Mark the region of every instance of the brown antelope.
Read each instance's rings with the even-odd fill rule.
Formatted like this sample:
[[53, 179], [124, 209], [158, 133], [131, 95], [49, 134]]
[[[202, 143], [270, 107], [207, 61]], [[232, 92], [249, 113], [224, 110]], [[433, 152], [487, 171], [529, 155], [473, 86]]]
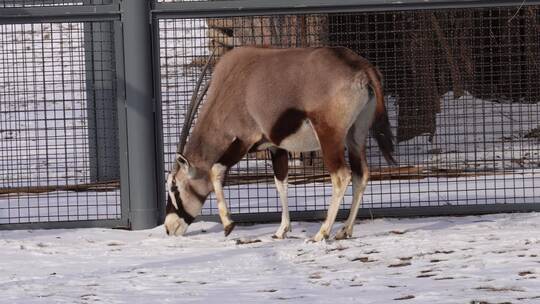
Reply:
[[[226, 235], [232, 231], [234, 224], [230, 217], [223, 190], [223, 183], [227, 170], [249, 152], [267, 149], [271, 152], [275, 181], [282, 205], [282, 222], [274, 237], [284, 238], [290, 229], [290, 223], [287, 199], [288, 151], [301, 152], [321, 150], [324, 164], [329, 171], [333, 190], [326, 219], [312, 240], [317, 241], [328, 238], [341, 202], [352, 175], [354, 194], [349, 216], [343, 227], [336, 233], [336, 240], [351, 236], [355, 219], [369, 176], [366, 154], [366, 141], [370, 127], [386, 160], [393, 165], [393, 140], [385, 107], [380, 73], [372, 64], [349, 49], [338, 47], [283, 49], [241, 47], [232, 50], [223, 56], [215, 66], [206, 102], [203, 106], [183, 153], [177, 153], [177, 163], [167, 178], [168, 199], [166, 210], [165, 227], [168, 234], [183, 235], [196, 216], [200, 213], [205, 200], [211, 191], [215, 192], [219, 213]], [[346, 146], [349, 158], [350, 170], [344, 156]]]

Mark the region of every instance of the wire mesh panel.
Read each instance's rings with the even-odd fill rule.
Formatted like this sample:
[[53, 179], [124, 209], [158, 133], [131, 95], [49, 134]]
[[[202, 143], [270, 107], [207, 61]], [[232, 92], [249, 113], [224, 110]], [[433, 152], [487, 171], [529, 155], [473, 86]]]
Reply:
[[0, 24], [0, 224], [120, 219], [121, 215], [118, 172], [116, 117], [116, 94], [112, 26], [110, 22]]
[[[250, 45], [281, 48], [290, 47], [345, 46], [372, 61], [383, 73], [387, 108], [396, 139], [397, 167], [388, 167], [373, 140], [369, 140], [368, 157], [371, 170], [371, 179], [361, 208], [393, 208], [524, 204], [539, 203], [540, 191], [535, 187], [540, 177], [540, 107], [540, 50], [539, 37], [540, 15], [538, 6], [520, 7], [463, 9], [334, 14], [286, 15], [187, 19], [159, 19], [160, 72], [165, 170], [171, 169], [180, 132], [194, 86], [211, 50], [216, 47], [218, 56], [235, 47]], [[267, 152], [251, 153], [231, 170], [227, 179], [226, 196], [232, 213], [256, 213], [280, 211], [279, 200], [273, 185], [271, 164]], [[326, 210], [332, 188], [318, 152], [290, 154], [289, 203], [291, 211]], [[213, 197], [204, 207], [203, 214], [218, 214]], [[352, 192], [349, 187], [342, 208], [350, 207]]]

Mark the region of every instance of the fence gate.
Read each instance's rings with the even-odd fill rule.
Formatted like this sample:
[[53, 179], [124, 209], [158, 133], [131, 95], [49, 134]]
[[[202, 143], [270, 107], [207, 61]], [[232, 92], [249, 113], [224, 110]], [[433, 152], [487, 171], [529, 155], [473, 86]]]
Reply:
[[146, 228], [157, 225], [156, 184], [155, 180], [154, 117], [152, 98], [152, 68], [148, 6], [147, 1], [93, 0], [3, 0], [0, 7], [0, 229], [27, 228], [87, 227], [102, 226], [111, 227]]
[[[537, 1], [516, 2], [504, 1], [408, 1], [392, 4], [385, 1], [344, 1], [155, 1], [153, 13], [158, 95], [160, 154], [165, 162], [160, 179], [171, 168], [178, 139], [192, 91], [211, 50], [216, 47], [220, 56], [234, 47], [250, 45], [280, 47], [346, 46], [366, 57], [380, 68], [384, 77], [386, 102], [397, 143], [396, 148], [397, 168], [389, 168], [370, 139], [369, 146], [371, 177], [360, 212], [360, 217], [460, 214], [540, 210], [540, 128], [540, 80], [539, 49], [540, 9]], [[270, 160], [266, 152], [249, 155], [230, 171], [226, 192], [233, 217], [240, 221], [280, 220], [280, 203], [274, 187]], [[324, 218], [331, 187], [318, 153], [291, 154], [289, 204], [294, 219]], [[217, 209], [214, 198], [202, 210], [206, 218], [216, 218]], [[344, 210], [350, 206], [352, 192], [349, 187], [343, 206]]]

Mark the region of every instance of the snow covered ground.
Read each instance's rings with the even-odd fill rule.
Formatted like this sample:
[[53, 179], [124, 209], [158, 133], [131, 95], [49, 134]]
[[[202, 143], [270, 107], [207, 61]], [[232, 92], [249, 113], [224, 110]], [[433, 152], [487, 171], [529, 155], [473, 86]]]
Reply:
[[166, 237], [162, 226], [151, 230], [133, 232], [103, 229], [0, 231], [0, 275], [1, 303], [202, 303], [402, 303], [540, 303], [540, 213], [459, 217], [367, 220], [356, 223], [354, 239], [317, 243], [304, 242], [319, 229], [319, 223], [294, 222], [290, 239], [276, 241], [270, 237], [278, 225], [271, 224], [238, 227], [226, 239], [219, 224], [208, 222], [194, 223], [185, 237]]

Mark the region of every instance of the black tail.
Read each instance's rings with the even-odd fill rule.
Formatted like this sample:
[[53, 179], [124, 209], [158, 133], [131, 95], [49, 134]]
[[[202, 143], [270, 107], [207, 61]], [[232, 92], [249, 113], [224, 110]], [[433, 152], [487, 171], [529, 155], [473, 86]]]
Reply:
[[368, 70], [367, 74], [370, 79], [371, 88], [375, 94], [376, 102], [377, 103], [376, 108], [375, 117], [372, 126], [372, 132], [383, 155], [388, 163], [394, 166], [398, 164], [391, 154], [394, 152], [394, 143], [393, 141], [394, 137], [391, 130], [389, 121], [384, 102], [384, 96], [380, 72], [375, 68]]
[[392, 154], [394, 152], [394, 148], [393, 135], [391, 131], [387, 113], [383, 113], [385, 114], [377, 115], [372, 125], [372, 133], [383, 155], [387, 162], [391, 165], [398, 165]]

